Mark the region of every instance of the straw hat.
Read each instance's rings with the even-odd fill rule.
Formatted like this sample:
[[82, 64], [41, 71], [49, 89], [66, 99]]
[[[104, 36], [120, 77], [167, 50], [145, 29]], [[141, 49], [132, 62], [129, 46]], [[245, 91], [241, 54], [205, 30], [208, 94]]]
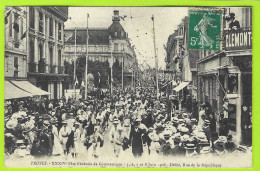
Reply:
[[10, 129], [14, 129], [17, 125], [17, 121], [15, 120], [9, 120], [6, 124], [6, 128]]

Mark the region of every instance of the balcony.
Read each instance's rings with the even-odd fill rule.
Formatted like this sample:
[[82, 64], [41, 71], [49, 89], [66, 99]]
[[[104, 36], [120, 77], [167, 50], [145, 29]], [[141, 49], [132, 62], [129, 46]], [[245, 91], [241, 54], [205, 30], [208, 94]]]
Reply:
[[38, 66], [38, 72], [41, 73], [46, 73], [46, 64], [44, 63], [39, 63]]
[[29, 72], [36, 72], [36, 63], [34, 62], [29, 62], [28, 67], [29, 65]]
[[62, 66], [58, 66], [58, 74], [63, 74], [64, 72], [64, 67]]
[[54, 65], [50, 65], [49, 68], [49, 73], [55, 73], [56, 66]]

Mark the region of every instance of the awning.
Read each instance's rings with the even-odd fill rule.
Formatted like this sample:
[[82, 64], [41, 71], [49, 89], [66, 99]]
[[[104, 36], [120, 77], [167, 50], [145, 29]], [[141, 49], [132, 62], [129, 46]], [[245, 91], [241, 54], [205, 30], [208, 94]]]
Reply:
[[178, 92], [187, 86], [190, 82], [183, 82], [181, 83], [176, 87], [173, 89], [174, 91]]
[[5, 81], [4, 90], [5, 88], [5, 92], [4, 94], [5, 100], [12, 99], [27, 97], [33, 96], [32, 95], [32, 94], [27, 92], [23, 90], [17, 86], [8, 81]]
[[10, 81], [14, 84], [23, 90], [24, 90], [30, 93], [34, 96], [48, 95], [52, 94], [50, 93], [45, 91], [35, 86], [27, 81]]

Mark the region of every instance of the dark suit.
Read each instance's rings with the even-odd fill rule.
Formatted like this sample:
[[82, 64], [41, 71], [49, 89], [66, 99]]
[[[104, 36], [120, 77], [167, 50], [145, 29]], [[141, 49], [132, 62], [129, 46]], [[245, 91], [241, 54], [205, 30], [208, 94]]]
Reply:
[[134, 157], [138, 157], [142, 155], [143, 151], [143, 141], [142, 136], [144, 133], [144, 131], [142, 129], [138, 128], [137, 132], [134, 127], [135, 126], [133, 126], [130, 133], [130, 140], [132, 143], [132, 152], [134, 156]]

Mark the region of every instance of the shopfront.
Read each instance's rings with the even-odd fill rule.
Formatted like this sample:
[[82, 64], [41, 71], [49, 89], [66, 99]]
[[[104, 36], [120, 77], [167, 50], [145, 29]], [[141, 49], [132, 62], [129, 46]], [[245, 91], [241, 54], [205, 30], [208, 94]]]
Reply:
[[226, 83], [225, 87], [227, 91], [226, 97], [229, 99], [229, 112], [228, 110], [230, 125], [230, 131], [236, 135], [236, 138], [240, 143], [243, 138], [242, 136], [243, 126], [244, 128], [242, 117], [243, 119], [243, 112], [242, 110], [243, 106], [247, 106], [248, 109], [252, 107], [252, 31], [251, 27], [246, 27], [239, 30], [233, 31], [227, 31], [223, 33], [226, 38], [224, 45], [225, 53], [231, 62], [231, 67], [228, 71], [228, 76], [226, 79]]

